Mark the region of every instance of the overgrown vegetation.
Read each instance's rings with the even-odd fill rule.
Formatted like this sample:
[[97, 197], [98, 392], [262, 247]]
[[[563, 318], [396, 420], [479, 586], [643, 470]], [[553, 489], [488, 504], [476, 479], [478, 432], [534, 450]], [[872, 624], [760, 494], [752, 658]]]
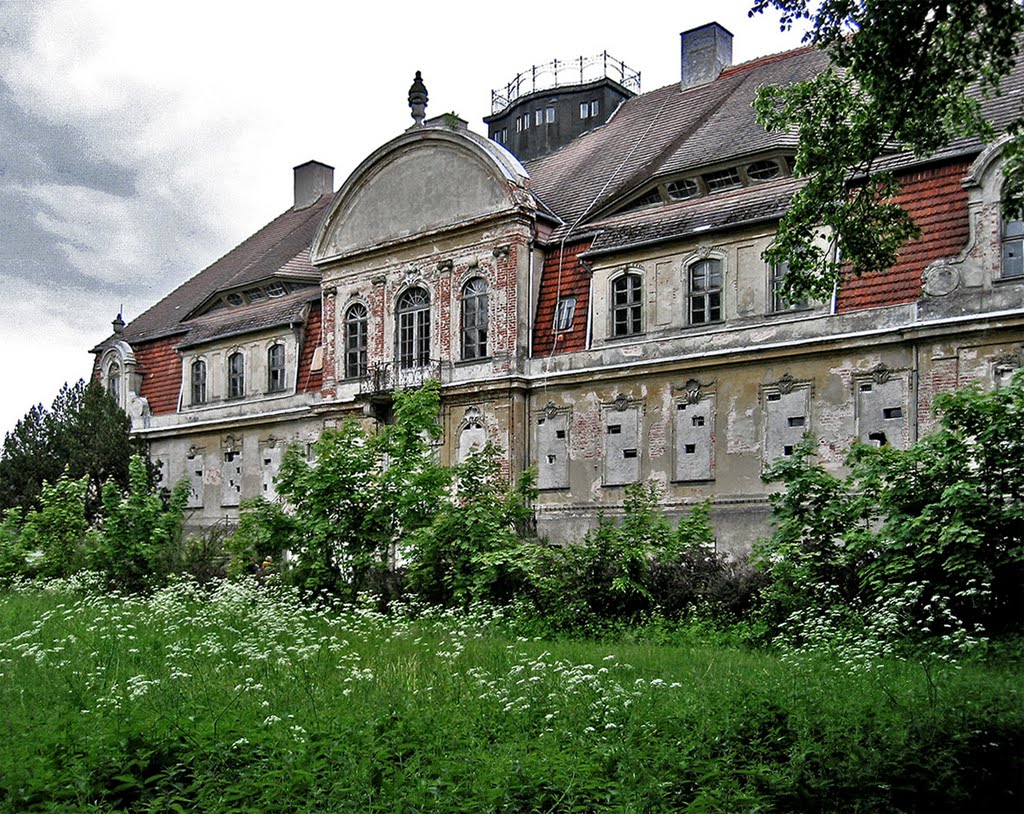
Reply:
[[[1019, 687], [1024, 469], [1024, 374], [990, 393], [970, 388], [942, 398], [937, 431], [905, 449], [856, 447], [843, 477], [815, 464], [813, 438], [769, 472], [783, 487], [771, 501], [776, 527], [750, 564], [718, 555], [707, 503], [671, 523], [652, 483], [628, 487], [622, 520], [606, 518], [578, 544], [552, 547], [530, 536], [532, 474], [509, 484], [495, 449], [485, 447], [449, 471], [434, 454], [440, 394], [434, 385], [398, 396], [394, 422], [371, 436], [353, 422], [327, 434], [314, 446], [315, 462], [290, 451], [282, 462], [278, 501], [246, 503], [238, 530], [218, 529], [180, 543], [186, 485], [161, 496], [150, 487], [145, 460], [131, 458], [127, 487], [108, 482], [96, 517], [86, 511], [89, 480], [66, 473], [42, 489], [38, 507], [7, 511], [0, 523], [0, 679], [0, 700], [18, 737], [0, 742], [0, 811], [353, 810], [520, 811], [1010, 811], [1020, 809], [1024, 724]], [[237, 579], [223, 581], [212, 566], [223, 544], [231, 551]]]
[[[81, 381], [72, 386], [65, 385], [55, 398], [49, 411], [41, 405], [34, 406], [6, 436], [0, 454], [0, 510], [38, 508], [44, 484], [54, 484], [65, 472], [74, 480], [86, 478], [86, 510], [90, 520], [101, 511], [103, 485], [110, 481], [127, 488], [129, 477], [128, 462], [133, 454], [145, 454], [141, 445], [130, 438], [130, 419], [97, 380]], [[151, 482], [155, 482], [155, 473], [150, 473]]]
[[[789, 85], [761, 87], [755, 106], [759, 122], [768, 130], [792, 132], [798, 137], [794, 173], [809, 180], [794, 196], [766, 258], [771, 263], [789, 262], [783, 285], [785, 297], [794, 302], [809, 294], [826, 301], [847, 267], [857, 274], [893, 267], [902, 246], [921, 232], [908, 213], [893, 200], [900, 190], [894, 175], [884, 165], [884, 158], [897, 149], [923, 158], [964, 136], [993, 140], [997, 128], [983, 114], [982, 101], [999, 93], [999, 84], [1013, 69], [1024, 24], [1024, 10], [1018, 0], [985, 0], [978, 2], [924, 2], [920, 0], [756, 0], [750, 14], [777, 10], [783, 29], [809, 22], [805, 42], [827, 52], [831, 64], [814, 78]], [[1024, 118], [1016, 107], [1004, 151], [1003, 203], [1006, 214], [1020, 213], [1024, 200]]]
[[880, 648], [941, 648], [961, 653], [983, 644], [987, 637], [1021, 633], [1024, 625], [1024, 376], [1017, 374], [1009, 385], [987, 393], [971, 387], [937, 397], [936, 406], [943, 416], [939, 428], [905, 450], [856, 445], [848, 457], [849, 475], [840, 479], [813, 462], [814, 442], [809, 438], [791, 458], [780, 460], [767, 477], [783, 481], [786, 490], [772, 497], [776, 532], [758, 548], [758, 559], [768, 578], [761, 611], [769, 632], [782, 631], [786, 637], [819, 643], [852, 637], [861, 645], [868, 638]]
[[310, 604], [272, 579], [226, 582], [208, 594], [182, 582], [143, 596], [80, 594], [81, 584], [19, 590], [0, 597], [0, 701], [13, 736], [0, 740], [0, 811], [261, 812], [296, 811], [478, 811], [619, 812], [853, 811], [857, 812], [1019, 811], [1024, 749], [1024, 701], [1016, 668], [969, 665], [924, 670], [916, 663], [885, 659], [870, 673], [837, 670], [830, 659], [817, 655], [793, 663], [766, 652], [672, 638], [655, 647], [647, 643], [543, 642], [514, 637], [515, 616], [488, 608], [454, 611], [395, 605], [387, 616], [365, 606]]

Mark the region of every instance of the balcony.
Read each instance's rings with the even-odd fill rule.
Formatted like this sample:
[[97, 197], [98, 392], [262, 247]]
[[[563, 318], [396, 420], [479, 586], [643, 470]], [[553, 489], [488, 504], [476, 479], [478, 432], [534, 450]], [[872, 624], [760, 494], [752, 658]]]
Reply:
[[368, 366], [366, 375], [359, 379], [359, 395], [372, 397], [386, 395], [397, 389], [416, 388], [431, 380], [442, 381], [443, 364], [441, 360], [430, 360], [426, 365], [406, 368], [399, 367], [391, 363], [380, 363]]

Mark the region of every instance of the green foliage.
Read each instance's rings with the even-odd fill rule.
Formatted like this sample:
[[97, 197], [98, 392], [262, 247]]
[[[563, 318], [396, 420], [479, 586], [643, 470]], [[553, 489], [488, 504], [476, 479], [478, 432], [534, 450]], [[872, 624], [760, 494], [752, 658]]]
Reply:
[[[789, 261], [783, 294], [794, 301], [807, 294], [826, 299], [840, 280], [843, 264], [849, 263], [855, 274], [883, 270], [894, 263], [901, 245], [920, 233], [908, 214], [890, 201], [899, 190], [890, 173], [877, 171], [879, 160], [896, 149], [927, 157], [957, 137], [970, 136], [992, 139], [993, 127], [982, 117], [981, 98], [998, 92], [999, 83], [1015, 64], [1018, 34], [1024, 29], [1024, 11], [1017, 0], [953, 3], [881, 0], [854, 3], [849, 0], [756, 0], [751, 15], [773, 8], [780, 13], [783, 30], [804, 19], [812, 25], [804, 40], [827, 51], [833, 65], [816, 78], [790, 85], [761, 88], [755, 105], [760, 123], [771, 131], [796, 131], [798, 138], [795, 173], [809, 179], [781, 221], [776, 242], [764, 255], [769, 262]], [[1004, 205], [1009, 212], [1019, 212], [1024, 204], [1024, 175], [1020, 172], [1024, 150], [1024, 133], [1019, 120], [1010, 129], [1013, 139], [1006, 151], [1008, 182], [1004, 187]]]
[[563, 547], [521, 546], [515, 555], [527, 579], [526, 595], [534, 611], [552, 631], [600, 632], [610, 627], [632, 625], [661, 616], [674, 621], [700, 614], [733, 622], [750, 602], [757, 580], [745, 563], [735, 562], [714, 551], [715, 540], [708, 503], [698, 504], [673, 528], [660, 504], [660, 490], [655, 483], [637, 483], [625, 488], [624, 515], [619, 525], [603, 516], [597, 528], [579, 543]]
[[28, 574], [27, 552], [22, 542], [22, 528], [23, 520], [19, 509], [8, 509], [3, 514], [0, 524], [0, 585]]
[[937, 398], [935, 407], [943, 413], [939, 429], [904, 450], [856, 445], [848, 457], [849, 475], [840, 480], [812, 462], [813, 444], [808, 440], [793, 457], [779, 461], [765, 477], [783, 481], [787, 490], [772, 497], [775, 531], [756, 551], [760, 562], [772, 579], [765, 593], [765, 617], [776, 630], [795, 618], [826, 614], [832, 627], [866, 626], [885, 639], [929, 643], [940, 635], [956, 650], [974, 644], [979, 636], [1020, 632], [1024, 613], [1024, 374], [1017, 373], [1009, 386], [988, 392], [969, 387]]
[[142, 452], [139, 443], [130, 439], [130, 420], [98, 381], [80, 381], [73, 386], [64, 385], [48, 411], [41, 405], [34, 406], [5, 438], [0, 460], [0, 508], [19, 506], [27, 509], [38, 505], [44, 483], [55, 483], [66, 470], [72, 479], [87, 477], [87, 515], [91, 520], [100, 513], [102, 486], [111, 480], [123, 487], [129, 483], [128, 462], [132, 454]]
[[489, 613], [393, 609], [389, 616], [356, 606], [310, 606], [277, 584], [240, 581], [205, 590], [181, 581], [146, 596], [77, 595], [26, 588], [0, 595], [0, 707], [13, 737], [0, 739], [0, 811], [269, 812], [302, 811], [414, 812], [825, 812], [1018, 811], [1024, 765], [1024, 710], [1018, 662], [1002, 666], [921, 667], [889, 659], [869, 674], [848, 672], [824, 655], [793, 663], [770, 653], [690, 642], [683, 646], [581, 641], [528, 641], [503, 635], [504, 619]]
[[127, 590], [138, 590], [179, 570], [181, 563], [181, 537], [183, 514], [188, 499], [189, 485], [185, 480], [176, 485], [166, 502], [151, 489], [147, 464], [141, 456], [132, 455], [129, 462], [129, 482], [127, 490], [123, 493], [114, 482], [109, 482], [103, 486], [103, 516], [102, 529], [93, 535], [90, 555], [93, 566], [104, 573], [112, 584]]
[[52, 484], [44, 483], [40, 497], [40, 508], [31, 510], [26, 515], [22, 532], [21, 543], [25, 550], [38, 555], [38, 559], [34, 564], [34, 569], [41, 577], [58, 577], [67, 576], [81, 566], [87, 529], [89, 525], [86, 514], [87, 475], [75, 480], [66, 472]]
[[474, 451], [465, 462], [453, 469], [455, 489], [454, 499], [441, 504], [429, 525], [425, 525], [409, 536], [403, 551], [409, 559], [408, 578], [409, 588], [419, 597], [433, 604], [466, 606], [477, 601], [508, 601], [525, 579], [520, 562], [520, 539], [517, 532], [532, 513], [529, 504], [535, 495], [532, 471], [525, 472], [513, 486], [501, 474], [501, 455], [497, 448], [489, 446]]
[[244, 567], [267, 555], [278, 556], [288, 549], [294, 556], [290, 577], [309, 592], [325, 591], [354, 598], [359, 592], [392, 593], [397, 549], [403, 538], [431, 522], [448, 484], [449, 473], [437, 463], [431, 441], [439, 435], [439, 385], [433, 381], [420, 388], [395, 393], [394, 423], [383, 426], [376, 435], [368, 435], [356, 422], [346, 422], [339, 430], [325, 432], [314, 445], [315, 463], [308, 462], [296, 448], [285, 453], [277, 480], [277, 491], [284, 505], [252, 501], [243, 507], [240, 530], [227, 545], [236, 556], [234, 568]]

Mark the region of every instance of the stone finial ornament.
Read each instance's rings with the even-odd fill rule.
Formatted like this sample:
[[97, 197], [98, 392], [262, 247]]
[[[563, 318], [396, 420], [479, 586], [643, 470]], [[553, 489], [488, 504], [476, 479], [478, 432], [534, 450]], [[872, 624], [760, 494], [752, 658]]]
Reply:
[[422, 126], [428, 101], [428, 95], [427, 90], [422, 80], [421, 72], [417, 70], [415, 76], [414, 81], [409, 90], [408, 101], [414, 121], [414, 126]]
[[120, 311], [112, 322], [113, 331], [116, 335], [122, 333], [124, 328], [126, 324], [122, 317], [122, 313]]

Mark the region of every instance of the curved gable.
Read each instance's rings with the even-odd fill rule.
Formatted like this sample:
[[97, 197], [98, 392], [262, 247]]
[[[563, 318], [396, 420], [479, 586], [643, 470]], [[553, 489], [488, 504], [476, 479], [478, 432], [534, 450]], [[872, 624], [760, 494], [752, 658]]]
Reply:
[[360, 165], [340, 188], [313, 242], [312, 260], [314, 264], [371, 247], [517, 209], [528, 201], [526, 172], [511, 155], [497, 145], [467, 131], [426, 127], [413, 130], [383, 146]]

